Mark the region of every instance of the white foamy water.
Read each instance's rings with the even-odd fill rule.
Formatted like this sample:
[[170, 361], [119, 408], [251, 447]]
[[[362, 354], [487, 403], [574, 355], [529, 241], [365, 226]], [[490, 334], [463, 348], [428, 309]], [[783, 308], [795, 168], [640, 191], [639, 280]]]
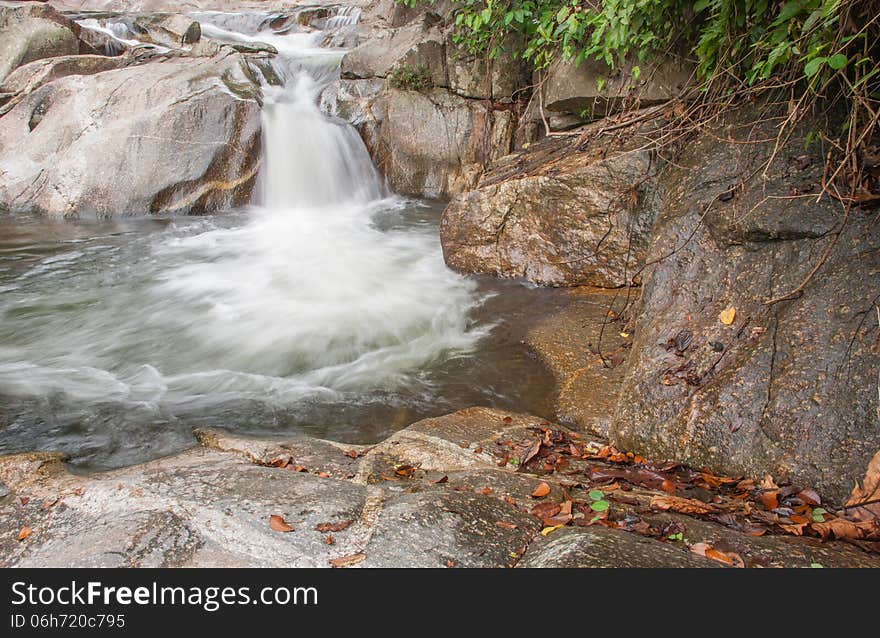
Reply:
[[[279, 70], [286, 79], [284, 88], [267, 87], [264, 114], [264, 159], [259, 202], [235, 215], [168, 225], [157, 232], [121, 243], [97, 238], [101, 251], [73, 248], [40, 260], [18, 276], [22, 287], [0, 299], [0, 397], [60, 401], [74, 415], [110, 404], [165, 420], [215, 411], [220, 406], [268, 405], [271, 410], [294, 409], [305, 401], [357, 402], [375, 392], [421, 395], [428, 391], [422, 371], [428, 366], [470, 352], [488, 328], [475, 328], [468, 315], [479, 302], [474, 283], [445, 268], [435, 228], [378, 221], [405, 217], [418, 206], [388, 193], [355, 129], [320, 112], [316, 104], [318, 92], [338, 71], [339, 52], [319, 48], [326, 33], [240, 33], [204, 22], [203, 33], [229, 40], [271, 43], [279, 49]], [[337, 22], [346, 25], [354, 18], [342, 16]]]

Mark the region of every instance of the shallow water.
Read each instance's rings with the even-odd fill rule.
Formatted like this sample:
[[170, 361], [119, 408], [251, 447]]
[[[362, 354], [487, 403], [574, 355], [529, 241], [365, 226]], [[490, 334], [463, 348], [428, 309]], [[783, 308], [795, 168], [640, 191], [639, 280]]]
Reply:
[[[416, 325], [410, 339], [414, 352], [407, 354], [391, 343], [389, 361], [362, 359], [363, 369], [344, 370], [337, 360], [321, 367], [308, 357], [338, 357], [351, 339], [360, 323], [373, 321], [362, 311], [347, 313], [345, 294], [341, 294], [335, 319], [350, 326], [348, 334], [319, 307], [310, 333], [296, 314], [297, 300], [279, 296], [285, 280], [262, 281], [247, 269], [246, 258], [228, 260], [220, 248], [223, 238], [247, 238], [260, 212], [242, 211], [201, 218], [126, 218], [104, 221], [78, 221], [0, 214], [0, 453], [54, 448], [69, 453], [73, 464], [88, 468], [118, 467], [179, 451], [193, 445], [192, 427], [215, 426], [250, 435], [288, 435], [300, 433], [349, 442], [372, 443], [416, 420], [473, 405], [484, 405], [551, 416], [552, 386], [543, 368], [522, 344], [527, 323], [566, 301], [562, 294], [489, 278], [462, 278], [476, 303], [461, 315], [462, 331], [443, 347], [425, 346], [425, 327]], [[375, 211], [370, 226], [373, 232], [402, 240], [406, 235], [432, 259], [441, 260], [436, 227], [441, 205], [398, 201], [393, 208]], [[221, 277], [212, 285], [192, 282], [204, 270], [228, 273], [235, 262], [243, 269], [240, 288]], [[250, 316], [236, 319], [216, 308], [225, 291], [253, 310]], [[390, 307], [382, 296], [375, 307], [389, 316], [405, 312], [406, 297]], [[438, 283], [416, 271], [413, 278], [427, 288]]]

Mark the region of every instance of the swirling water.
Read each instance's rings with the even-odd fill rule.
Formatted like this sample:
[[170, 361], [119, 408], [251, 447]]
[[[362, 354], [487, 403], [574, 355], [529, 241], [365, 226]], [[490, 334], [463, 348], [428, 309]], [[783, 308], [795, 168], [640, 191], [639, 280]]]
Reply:
[[547, 414], [548, 380], [522, 346], [522, 320], [538, 300], [551, 305], [557, 297], [518, 285], [464, 277], [445, 268], [437, 235], [438, 206], [389, 194], [354, 128], [321, 112], [316, 105], [319, 89], [338, 72], [339, 51], [319, 48], [322, 33], [240, 33], [205, 21], [204, 33], [227, 39], [270, 40], [281, 52], [283, 87], [267, 87], [263, 117], [264, 166], [256, 205], [204, 218], [131, 218], [89, 221], [52, 220], [0, 214], [0, 452], [57, 448], [70, 453], [73, 463], [89, 468], [123, 466], [191, 446], [193, 426], [218, 426], [253, 434], [304, 432], [345, 441], [372, 442], [417, 419], [471, 405], [492, 405]]

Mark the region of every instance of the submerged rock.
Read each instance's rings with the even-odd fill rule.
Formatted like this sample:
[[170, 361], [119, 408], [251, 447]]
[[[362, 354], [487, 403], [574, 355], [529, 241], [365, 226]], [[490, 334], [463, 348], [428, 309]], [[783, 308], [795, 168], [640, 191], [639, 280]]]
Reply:
[[250, 197], [259, 164], [261, 90], [245, 58], [230, 49], [222, 47], [215, 57], [174, 57], [90, 75], [71, 75], [48, 82], [20, 99], [0, 120], [0, 205], [11, 210], [34, 210], [50, 214], [103, 216], [138, 213], [200, 213], [246, 202]]
[[[620, 446], [653, 456], [674, 459], [732, 474], [758, 477], [768, 473], [814, 487], [838, 500], [844, 500], [880, 446], [877, 387], [876, 320], [869, 320], [880, 284], [880, 234], [869, 213], [854, 208], [837, 246], [801, 294], [777, 303], [767, 303], [798, 288], [818, 262], [843, 221], [843, 206], [819, 194], [824, 158], [805, 150], [801, 133], [779, 150], [766, 179], [756, 176], [741, 184], [773, 151], [773, 142], [751, 144], [746, 155], [741, 145], [724, 142], [721, 137], [702, 136], [689, 145], [679, 162], [663, 178], [664, 194], [649, 253], [654, 264], [647, 270], [637, 315], [633, 351], [610, 434]], [[732, 138], [776, 138], [769, 124], [753, 130], [750, 117], [728, 121]], [[687, 331], [689, 343], [671, 346], [682, 331]]]
[[441, 240], [446, 261], [454, 269], [469, 273], [485, 273], [505, 277], [520, 277], [538, 284], [558, 286], [584, 285], [615, 287], [630, 284], [644, 259], [650, 228], [654, 218], [655, 167], [647, 150], [603, 150], [602, 146], [581, 147], [574, 138], [554, 138], [502, 159], [484, 175], [478, 188], [454, 198], [444, 212], [441, 224]]

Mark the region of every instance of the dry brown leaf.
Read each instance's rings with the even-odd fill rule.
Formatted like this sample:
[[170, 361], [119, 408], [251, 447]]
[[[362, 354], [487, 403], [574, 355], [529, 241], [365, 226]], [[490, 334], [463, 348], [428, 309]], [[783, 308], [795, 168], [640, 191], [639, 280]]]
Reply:
[[880, 519], [880, 451], [878, 451], [869, 463], [863, 481], [855, 486], [846, 505], [848, 509], [854, 508], [862, 503], [872, 502], [854, 510], [853, 516], [860, 520]]
[[317, 476], [321, 478], [329, 478], [330, 476], [331, 475], [327, 472], [322, 471], [317, 473]]
[[30, 497], [26, 496], [23, 496], [19, 498], [19, 499], [22, 505], [27, 505], [30, 500]]
[[366, 554], [362, 553], [356, 553], [348, 556], [330, 559], [329, 562], [334, 568], [345, 568], [359, 563], [366, 559]]
[[758, 487], [763, 490], [778, 490], [778, 486], [771, 475], [767, 474], [761, 482], [759, 483]]
[[477, 493], [484, 495], [488, 495], [492, 493], [493, 492], [492, 488], [486, 487], [477, 490], [476, 489]]
[[782, 523], [777, 523], [781, 528], [787, 532], [797, 536], [802, 536], [804, 527], [806, 527], [807, 523], [786, 524]]
[[290, 525], [286, 522], [282, 516], [275, 514], [271, 514], [269, 521], [269, 526], [273, 531], [282, 532], [290, 532], [294, 531], [294, 527]]
[[678, 512], [688, 514], [708, 514], [717, 512], [718, 508], [714, 505], [693, 499], [669, 495], [665, 496], [661, 495], [656, 495], [652, 497], [650, 504], [651, 508], [664, 511], [672, 510]]
[[32, 529], [27, 526], [23, 526], [20, 531], [18, 535], [18, 541], [22, 541], [29, 537], [32, 533]]
[[732, 552], [723, 552], [712, 547], [706, 543], [702, 542], [693, 544], [690, 548], [692, 552], [705, 557], [711, 560], [725, 564], [732, 567], [736, 567], [740, 568], [745, 567], [745, 563], [739, 554]]
[[506, 416], [503, 418], [503, 422], [508, 424], [512, 422], [512, 417], [508, 416]]
[[431, 481], [432, 484], [439, 484], [446, 483], [448, 480], [448, 475], [443, 475], [443, 476], [435, 480]]
[[360, 454], [357, 450], [351, 449], [353, 450], [349, 450], [344, 454], [350, 458], [354, 459], [359, 458]]
[[729, 307], [720, 313], [719, 314], [719, 320], [725, 325], [731, 325], [735, 321], [736, 315], [736, 309], [733, 307]]
[[333, 545], [335, 541], [333, 534], [328, 534], [325, 538], [324, 542], [328, 545]]
[[496, 526], [507, 529], [518, 529], [518, 525], [514, 523], [505, 521], [497, 521]]
[[838, 539], [859, 540], [871, 540], [880, 539], [880, 521], [875, 520], [859, 521], [852, 521], [841, 518], [837, 518], [821, 523], [813, 523], [810, 527], [824, 538], [831, 536]]
[[315, 529], [320, 532], [339, 532], [348, 528], [354, 521], [354, 519], [349, 519], [338, 523], [321, 523], [316, 526]]
[[546, 502], [540, 503], [531, 508], [530, 513], [535, 516], [543, 520], [555, 516], [560, 512], [562, 508], [560, 504]]
[[537, 498], [541, 498], [546, 496], [550, 493], [551, 489], [548, 483], [542, 481], [535, 489], [531, 494], [532, 497]]
[[766, 491], [759, 494], [759, 499], [763, 505], [768, 511], [773, 510], [779, 507], [778, 496], [778, 491]]

